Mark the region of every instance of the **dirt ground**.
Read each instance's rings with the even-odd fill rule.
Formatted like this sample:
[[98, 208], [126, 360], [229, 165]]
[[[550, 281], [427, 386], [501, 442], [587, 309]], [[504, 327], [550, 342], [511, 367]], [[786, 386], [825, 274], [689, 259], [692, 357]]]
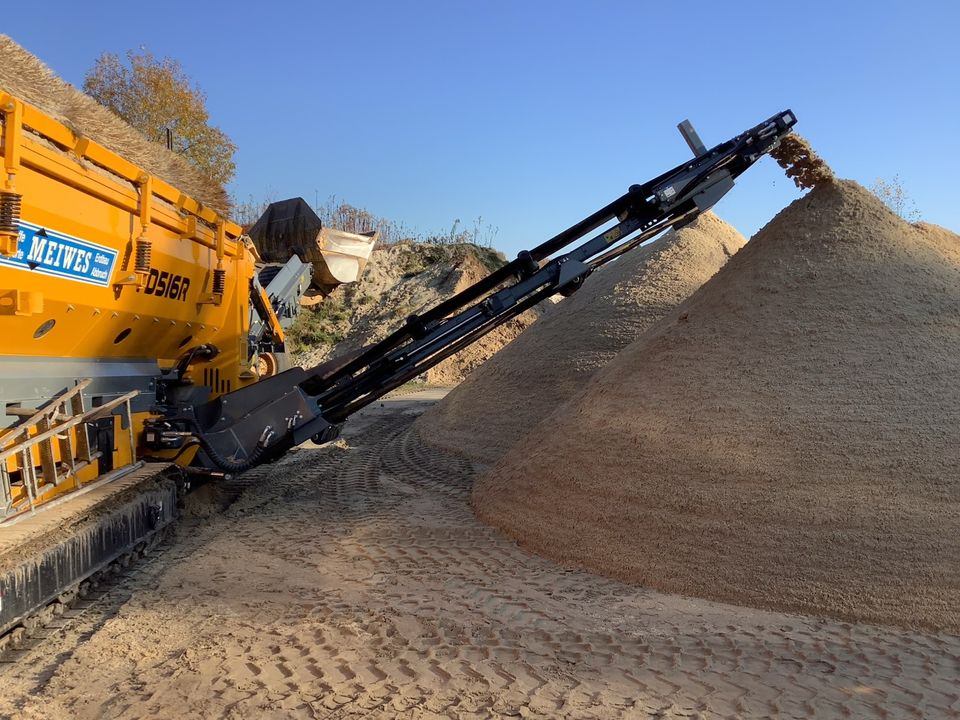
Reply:
[[469, 506], [470, 468], [464, 460], [427, 448], [405, 429], [440, 393], [428, 390], [383, 402], [355, 419], [340, 446], [306, 447], [215, 492], [195, 496], [175, 538], [83, 606], [78, 606], [31, 648], [0, 668], [0, 716], [24, 718], [580, 718], [944, 718], [960, 716], [960, 636], [918, 633], [751, 610], [649, 591], [560, 566], [522, 550], [475, 520]]

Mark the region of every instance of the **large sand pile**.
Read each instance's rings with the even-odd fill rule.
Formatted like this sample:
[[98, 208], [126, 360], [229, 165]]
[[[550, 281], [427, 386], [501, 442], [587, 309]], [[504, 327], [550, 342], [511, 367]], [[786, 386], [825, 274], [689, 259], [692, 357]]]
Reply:
[[535, 429], [474, 487], [474, 503], [480, 516], [528, 546], [554, 558], [662, 590], [751, 605], [830, 614], [852, 619], [959, 629], [960, 618], [960, 237], [939, 227], [907, 225], [860, 185], [844, 181], [824, 184], [780, 213], [711, 282], [594, 376], [590, 386]]
[[629, 253], [592, 275], [578, 292], [547, 313], [535, 326], [494, 357], [417, 421], [416, 432], [435, 445], [465, 453], [480, 466], [495, 462], [523, 433], [583, 387], [589, 376], [710, 278], [746, 242], [742, 235], [710, 212], [679, 232], [670, 232], [650, 244]]
[[219, 212], [229, 209], [229, 199], [223, 187], [211, 181], [186, 161], [160, 144], [149, 140], [108, 109], [57, 76], [38, 59], [5, 35], [0, 35], [0, 89], [42, 110], [67, 126], [78, 135], [90, 138], [151, 174], [159, 177], [200, 202]]

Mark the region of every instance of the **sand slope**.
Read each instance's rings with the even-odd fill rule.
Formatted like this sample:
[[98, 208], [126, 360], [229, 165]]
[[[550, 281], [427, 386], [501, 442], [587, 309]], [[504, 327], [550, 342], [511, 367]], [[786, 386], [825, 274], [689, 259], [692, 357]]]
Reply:
[[591, 276], [577, 293], [550, 310], [534, 326], [492, 358], [437, 406], [420, 418], [415, 427], [422, 437], [441, 447], [464, 453], [480, 465], [494, 463], [520, 436], [581, 388], [589, 376], [706, 281], [746, 242], [742, 235], [710, 212], [685, 229], [669, 233], [643, 248], [637, 249]]
[[907, 225], [858, 184], [847, 181], [821, 186], [783, 211], [689, 301], [595, 375], [588, 388], [533, 431], [474, 488], [474, 503], [480, 517], [546, 555], [655, 588], [757, 606], [828, 613], [847, 618], [958, 629], [960, 620], [960, 237], [938, 227]]

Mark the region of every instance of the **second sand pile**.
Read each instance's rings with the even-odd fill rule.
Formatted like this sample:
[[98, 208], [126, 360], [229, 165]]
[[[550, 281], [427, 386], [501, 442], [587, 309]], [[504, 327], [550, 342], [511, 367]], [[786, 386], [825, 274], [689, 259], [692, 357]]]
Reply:
[[746, 242], [741, 233], [709, 212], [690, 225], [635, 250], [593, 274], [579, 291], [553, 308], [515, 340], [480, 367], [440, 403], [417, 420], [414, 431], [434, 445], [463, 453], [481, 467], [495, 462], [518, 437], [582, 387], [590, 375], [713, 276]]
[[583, 391], [527, 435], [473, 490], [477, 513], [525, 545], [554, 558], [658, 589], [749, 605], [834, 615], [851, 619], [960, 630], [960, 237], [938, 227], [906, 224], [859, 184], [844, 181], [824, 183], [783, 211], [692, 298], [601, 370]]

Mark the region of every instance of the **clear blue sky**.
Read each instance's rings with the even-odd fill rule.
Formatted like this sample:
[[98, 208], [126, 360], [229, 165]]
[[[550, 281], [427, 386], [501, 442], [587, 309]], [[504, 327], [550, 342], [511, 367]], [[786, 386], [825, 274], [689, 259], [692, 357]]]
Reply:
[[[157, 56], [174, 56], [207, 94], [212, 118], [239, 146], [235, 196], [335, 196], [423, 231], [446, 228], [455, 217], [466, 223], [479, 216], [500, 229], [495, 244], [510, 253], [536, 243], [689, 155], [674, 125], [689, 116], [708, 145], [724, 140], [782, 109], [792, 107], [799, 119], [798, 128], [842, 176], [868, 184], [898, 174], [926, 220], [960, 230], [960, 184], [955, 169], [960, 149], [960, 4], [954, 0], [791, 2], [564, 2], [560, 1], [267, 3], [168, 2], [159, 3], [77, 2], [13, 3], [5, 8], [2, 30], [33, 52], [67, 80], [77, 85], [98, 54], [145, 46]], [[717, 210], [746, 234], [751, 234], [798, 194], [769, 158], [749, 172]]]

